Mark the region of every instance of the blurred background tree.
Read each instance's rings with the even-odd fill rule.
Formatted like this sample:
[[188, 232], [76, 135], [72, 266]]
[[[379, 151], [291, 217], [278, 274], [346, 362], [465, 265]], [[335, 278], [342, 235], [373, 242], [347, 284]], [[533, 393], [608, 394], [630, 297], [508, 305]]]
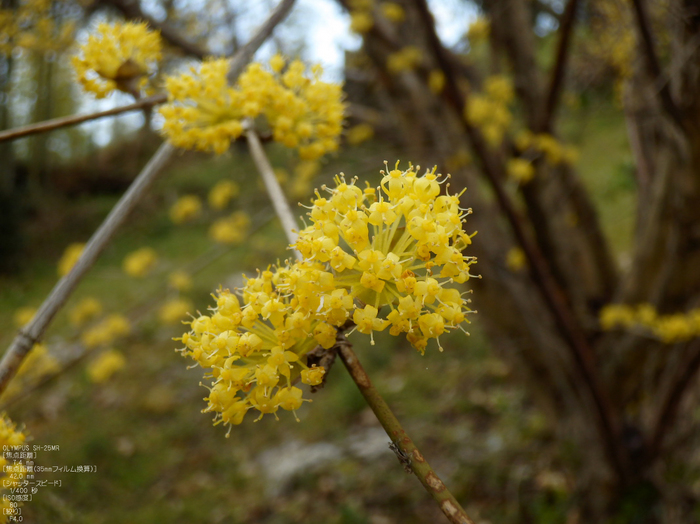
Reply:
[[[693, 445], [698, 442], [696, 374], [700, 363], [700, 205], [700, 118], [700, 5], [693, 1], [605, 0], [391, 1], [339, 0], [353, 31], [363, 38], [360, 48], [346, 53], [344, 75], [349, 111], [347, 142], [358, 150], [351, 157], [377, 158], [377, 149], [452, 173], [451, 192], [470, 187], [465, 197], [474, 210], [468, 228], [479, 232], [473, 245], [482, 279], [473, 284], [479, 324], [537, 409], [546, 414], [557, 463], [571, 476], [572, 494], [550, 521], [690, 522], [697, 518], [700, 470]], [[149, 20], [171, 45], [170, 64], [235, 50], [250, 21], [250, 4], [223, 0], [203, 2], [104, 0], [90, 2], [2, 0], [0, 73], [2, 129], [98, 107], [75, 94], [66, 60], [68, 45], [96, 20], [120, 18]], [[67, 129], [0, 146], [0, 262], [5, 268], [22, 261], [22, 233], [41, 222], [47, 207], [65, 206], [66, 198], [121, 191], [158, 143], [151, 130], [150, 112], [140, 122]], [[307, 51], [303, 10], [298, 10], [272, 44], [289, 55]], [[509, 516], [516, 521], [547, 521], [532, 508], [543, 502], [535, 497]], [[465, 20], [459, 38], [449, 40], [440, 19]]]

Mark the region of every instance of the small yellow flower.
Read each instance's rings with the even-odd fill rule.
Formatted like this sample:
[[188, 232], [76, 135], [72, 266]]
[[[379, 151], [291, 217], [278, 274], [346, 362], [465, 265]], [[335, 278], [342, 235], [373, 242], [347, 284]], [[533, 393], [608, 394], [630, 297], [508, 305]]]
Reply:
[[169, 287], [181, 292], [187, 291], [192, 288], [192, 280], [190, 275], [186, 272], [182, 270], [178, 270], [171, 273], [168, 278], [168, 283]]
[[186, 318], [189, 312], [194, 310], [193, 304], [189, 300], [180, 298], [181, 299], [174, 299], [167, 302], [161, 307], [158, 313], [158, 317], [161, 323], [168, 325], [173, 324], [177, 324]]
[[16, 310], [13, 317], [14, 324], [18, 328], [24, 327], [26, 325], [32, 320], [36, 313], [37, 309], [33, 307], [21, 307]]
[[401, 5], [393, 2], [383, 2], [380, 6], [382, 13], [389, 21], [399, 24], [405, 21], [406, 15], [405, 11]]
[[85, 244], [83, 243], [73, 243], [67, 247], [58, 263], [58, 276], [66, 276], [71, 270], [82, 254]]
[[126, 364], [126, 360], [122, 353], [114, 349], [103, 352], [94, 360], [87, 365], [87, 373], [90, 380], [94, 383], [103, 383], [113, 376], [117, 372], [124, 368]]
[[89, 36], [87, 42], [79, 48], [79, 53], [72, 58], [72, 63], [80, 82], [85, 90], [92, 92], [101, 99], [116, 89], [138, 96], [148, 81], [148, 76], [152, 74], [161, 56], [161, 42], [159, 32], [149, 30], [145, 23], [134, 23], [112, 24], [100, 23], [97, 28], [97, 33]]
[[470, 25], [467, 34], [469, 40], [472, 45], [483, 42], [489, 37], [490, 29], [490, 23], [488, 19], [481, 17], [479, 17]]
[[240, 194], [240, 188], [235, 182], [227, 180], [221, 180], [211, 189], [208, 196], [208, 200], [210, 207], [216, 210], [221, 210], [227, 207], [230, 201]]
[[122, 267], [125, 273], [130, 276], [140, 278], [145, 277], [153, 268], [157, 263], [158, 259], [155, 250], [149, 247], [144, 247], [132, 252], [126, 256], [123, 262]]
[[439, 94], [443, 91], [446, 80], [443, 71], [438, 69], [435, 69], [430, 72], [428, 79], [428, 86], [430, 90], [433, 94]]
[[75, 328], [79, 328], [89, 321], [98, 317], [101, 315], [103, 310], [102, 305], [98, 300], [92, 297], [86, 297], [76, 304], [69, 312], [69, 321]]
[[423, 61], [423, 54], [419, 47], [413, 46], [406, 46], [398, 51], [389, 55], [387, 59], [387, 69], [392, 73], [398, 73], [415, 69]]
[[347, 140], [349, 144], [355, 146], [360, 144], [374, 137], [374, 129], [371, 125], [364, 123], [355, 126], [349, 129], [346, 134]]
[[172, 221], [176, 224], [181, 224], [192, 220], [196, 218], [201, 214], [202, 205], [200, 198], [194, 195], [184, 195], [177, 200], [171, 208], [169, 214]]
[[513, 247], [506, 253], [506, 264], [509, 269], [513, 272], [518, 272], [527, 266], [527, 260], [524, 252], [521, 248], [517, 247]]
[[131, 330], [130, 322], [124, 316], [117, 314], [112, 314], [100, 322], [83, 333], [81, 340], [88, 349], [92, 349], [101, 345], [106, 345], [111, 343], [118, 338], [128, 335]]
[[533, 179], [535, 175], [535, 170], [532, 163], [522, 158], [513, 158], [508, 160], [506, 168], [508, 176], [517, 182], [523, 184], [525, 184]]
[[209, 230], [209, 237], [217, 243], [232, 245], [239, 244], [247, 238], [248, 232], [250, 225], [250, 219], [245, 212], [237, 211], [228, 217], [217, 220], [212, 225]]
[[351, 13], [351, 22], [350, 27], [351, 31], [362, 34], [368, 32], [374, 25], [374, 21], [372, 16], [369, 11], [355, 11]]

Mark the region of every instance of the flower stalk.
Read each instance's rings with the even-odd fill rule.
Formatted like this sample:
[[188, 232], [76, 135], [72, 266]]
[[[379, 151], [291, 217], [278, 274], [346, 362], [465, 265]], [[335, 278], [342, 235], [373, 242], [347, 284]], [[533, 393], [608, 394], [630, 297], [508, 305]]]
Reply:
[[454, 496], [445, 485], [432, 468], [406, 432], [381, 395], [374, 386], [348, 341], [340, 334], [336, 347], [342, 361], [361, 393], [395, 446], [402, 452], [397, 454], [406, 468], [408, 466], [438, 505], [449, 521], [455, 524], [474, 524]]

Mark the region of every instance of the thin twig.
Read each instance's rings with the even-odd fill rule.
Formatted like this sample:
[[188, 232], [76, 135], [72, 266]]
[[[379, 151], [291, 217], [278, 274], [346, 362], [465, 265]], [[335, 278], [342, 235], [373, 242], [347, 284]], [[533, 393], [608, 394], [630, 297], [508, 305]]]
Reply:
[[[251, 121], [247, 120], [244, 124], [248, 144], [251, 155], [264, 183], [275, 210], [281, 222], [290, 245], [296, 244], [297, 240], [298, 225], [274, 172]], [[297, 261], [302, 259], [301, 254], [295, 250]]]
[[655, 49], [648, 16], [643, 0], [633, 0], [633, 6], [636, 17], [637, 25], [641, 42], [640, 42], [648, 72], [657, 89], [661, 104], [664, 110], [681, 129], [685, 129], [685, 118], [673, 99], [668, 82], [663, 81], [661, 67]]
[[76, 125], [81, 123], [119, 114], [131, 111], [139, 110], [161, 104], [167, 101], [167, 96], [164, 94], [160, 94], [145, 98], [131, 104], [117, 107], [107, 110], [81, 115], [73, 115], [65, 117], [61, 117], [45, 121], [7, 130], [0, 132], [0, 142], [18, 139], [29, 135], [46, 132], [65, 127]]
[[541, 132], [550, 132], [557, 107], [564, 82], [568, 61], [570, 46], [578, 4], [578, 0], [569, 0], [560, 22], [560, 36], [556, 55], [555, 64], [553, 68], [540, 125]]
[[[13, 341], [0, 362], [0, 396], [5, 389], [34, 344], [40, 340], [52, 320], [66, 302], [80, 281], [95, 262], [130, 213], [143, 196], [176, 149], [168, 143], [164, 143], [141, 172], [88, 242], [81, 256], [71, 271], [58, 282], [28, 325], [21, 329]], [[252, 39], [232, 58], [228, 79], [236, 80], [249, 60], [270, 34], [276, 25], [280, 23], [293, 5], [294, 0], [283, 0], [274, 11]]]
[[432, 497], [438, 504], [449, 521], [455, 524], [474, 524], [454, 496], [447, 488], [412, 441], [378, 391], [373, 385], [350, 345], [345, 338], [340, 335], [336, 347], [342, 361], [363, 396], [393, 443], [402, 453], [397, 453], [405, 467], [409, 467]]
[[663, 446], [665, 438], [668, 434], [670, 429], [674, 427], [674, 423], [684, 397], [689, 388], [693, 383], [700, 369], [700, 339], [689, 344], [690, 359], [683, 365], [679, 367], [674, 380], [672, 381], [670, 390], [665, 397], [652, 426], [652, 434], [648, 448], [649, 457], [652, 461], [659, 456]]

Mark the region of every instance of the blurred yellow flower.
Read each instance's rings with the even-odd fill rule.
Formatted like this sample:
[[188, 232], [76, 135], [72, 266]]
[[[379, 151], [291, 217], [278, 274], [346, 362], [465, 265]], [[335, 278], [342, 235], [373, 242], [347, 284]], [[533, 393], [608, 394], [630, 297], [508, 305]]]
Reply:
[[101, 345], [106, 345], [121, 337], [128, 335], [131, 330], [130, 322], [122, 315], [116, 314], [112, 314], [96, 325], [85, 331], [80, 339], [88, 349], [92, 349]]
[[85, 246], [85, 243], [73, 243], [67, 247], [58, 263], [58, 272], [59, 276], [64, 276], [68, 274], [80, 257]]
[[183, 298], [176, 299], [170, 300], [159, 309], [158, 316], [160, 322], [167, 325], [172, 324], [178, 324], [186, 318], [189, 312], [194, 311], [194, 307], [191, 301]]
[[125, 273], [130, 276], [139, 278], [144, 277], [150, 272], [157, 263], [158, 259], [155, 250], [149, 247], [143, 247], [128, 254], [123, 261], [122, 267]]
[[190, 290], [192, 287], [192, 280], [190, 274], [182, 270], [178, 270], [173, 272], [169, 276], [168, 282], [170, 287], [178, 291], [182, 292]]
[[217, 220], [212, 225], [209, 230], [209, 237], [217, 243], [228, 244], [237, 244], [242, 242], [247, 236], [250, 223], [250, 219], [246, 213], [240, 211], [232, 214], [231, 216]]
[[352, 127], [347, 130], [346, 134], [347, 140], [349, 144], [354, 146], [371, 139], [374, 135], [374, 128], [369, 124], [365, 123], [361, 123]]
[[170, 209], [169, 215], [174, 224], [181, 224], [190, 221], [196, 218], [200, 215], [202, 208], [202, 203], [199, 197], [195, 195], [184, 195], [177, 200]]
[[211, 189], [208, 196], [208, 200], [210, 207], [216, 210], [221, 210], [228, 206], [229, 202], [240, 194], [240, 188], [235, 182], [228, 180], [221, 180]]
[[76, 304], [69, 312], [69, 320], [72, 325], [77, 328], [82, 327], [87, 322], [101, 315], [103, 310], [102, 305], [98, 300], [92, 297], [86, 297]]
[[126, 364], [126, 360], [122, 353], [114, 349], [110, 349], [103, 352], [96, 358], [87, 365], [87, 373], [90, 380], [94, 383], [103, 383], [113, 376], [117, 372], [124, 368]]
[[33, 318], [37, 311], [37, 309], [33, 307], [21, 307], [16, 310], [13, 316], [13, 321], [16, 327], [21, 328], [28, 324]]

